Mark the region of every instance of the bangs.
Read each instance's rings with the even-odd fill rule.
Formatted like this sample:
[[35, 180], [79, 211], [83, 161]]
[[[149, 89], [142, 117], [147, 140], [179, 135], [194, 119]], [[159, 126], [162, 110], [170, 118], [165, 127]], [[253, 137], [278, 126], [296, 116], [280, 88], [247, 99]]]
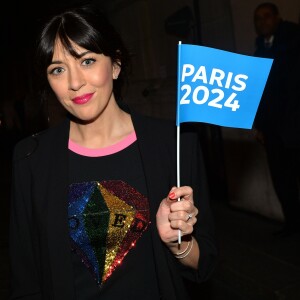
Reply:
[[56, 38], [53, 42], [52, 48], [53, 48], [56, 40], [60, 40], [64, 48], [74, 57], [79, 58], [80, 56], [78, 52], [74, 49], [74, 44], [76, 44], [83, 48], [87, 49], [93, 52], [100, 54], [105, 54], [102, 45], [101, 40], [102, 40], [98, 33], [82, 19], [78, 23], [78, 15], [76, 19], [71, 15], [66, 14], [61, 20], [56, 32]]

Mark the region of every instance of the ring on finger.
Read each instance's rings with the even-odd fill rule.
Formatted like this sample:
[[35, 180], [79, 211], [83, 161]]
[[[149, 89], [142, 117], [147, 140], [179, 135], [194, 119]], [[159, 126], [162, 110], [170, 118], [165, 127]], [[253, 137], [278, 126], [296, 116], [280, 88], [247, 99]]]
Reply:
[[186, 221], [187, 223], [193, 216], [193, 214], [189, 213]]

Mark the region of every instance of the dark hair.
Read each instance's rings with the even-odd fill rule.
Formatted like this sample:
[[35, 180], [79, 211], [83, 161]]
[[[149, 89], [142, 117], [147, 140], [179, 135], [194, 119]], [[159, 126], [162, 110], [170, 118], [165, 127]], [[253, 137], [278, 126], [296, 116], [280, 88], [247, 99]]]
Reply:
[[269, 8], [272, 12], [275, 15], [279, 15], [279, 10], [277, 6], [273, 3], [269, 2], [265, 2], [260, 4], [256, 7], [255, 12], [259, 9], [262, 8]]
[[121, 90], [123, 85], [127, 78], [129, 63], [129, 54], [122, 40], [117, 32], [111, 24], [103, 11], [90, 4], [86, 4], [62, 8], [48, 19], [39, 34], [37, 41], [37, 48], [35, 56], [36, 68], [35, 68], [41, 84], [41, 92], [48, 92], [50, 88], [47, 79], [46, 70], [52, 60], [55, 43], [58, 38], [69, 53], [78, 59], [80, 57], [72, 45], [71, 41], [80, 46], [93, 52], [110, 57], [113, 63], [121, 64], [121, 71], [117, 80], [114, 81], [113, 90], [116, 100], [121, 100]]

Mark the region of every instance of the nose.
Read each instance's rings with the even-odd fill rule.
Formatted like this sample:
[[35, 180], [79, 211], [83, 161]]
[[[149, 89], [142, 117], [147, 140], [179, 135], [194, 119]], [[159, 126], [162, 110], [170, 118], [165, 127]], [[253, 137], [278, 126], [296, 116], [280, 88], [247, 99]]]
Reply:
[[80, 69], [76, 67], [69, 69], [68, 80], [69, 86], [69, 90], [72, 90], [77, 91], [86, 84], [86, 81], [84, 75]]

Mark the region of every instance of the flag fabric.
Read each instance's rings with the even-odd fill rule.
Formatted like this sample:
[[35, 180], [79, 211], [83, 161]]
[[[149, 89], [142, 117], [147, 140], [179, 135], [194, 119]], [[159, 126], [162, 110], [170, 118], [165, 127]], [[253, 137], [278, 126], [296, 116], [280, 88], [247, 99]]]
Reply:
[[178, 127], [181, 122], [203, 122], [228, 127], [251, 129], [255, 116], [273, 61], [272, 59], [254, 57], [202, 46], [185, 44], [178, 44], [178, 73], [177, 84], [178, 92], [176, 124]]

